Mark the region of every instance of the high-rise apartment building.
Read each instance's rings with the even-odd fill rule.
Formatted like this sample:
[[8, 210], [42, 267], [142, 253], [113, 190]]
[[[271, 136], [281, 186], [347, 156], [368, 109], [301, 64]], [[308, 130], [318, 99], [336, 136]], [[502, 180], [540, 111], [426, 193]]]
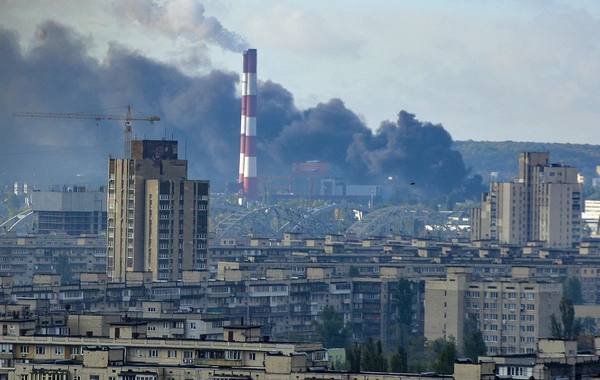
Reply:
[[559, 317], [559, 305], [562, 295], [562, 284], [535, 280], [527, 278], [487, 279], [482, 278], [476, 279], [472, 277], [472, 268], [450, 267], [444, 280], [427, 280], [425, 284], [425, 337], [429, 340], [454, 336], [458, 344], [462, 345], [466, 318], [475, 318], [477, 327], [481, 330], [489, 354], [520, 354], [536, 352], [538, 339], [550, 337], [550, 317], [553, 313]]
[[578, 172], [576, 168], [560, 164], [549, 164], [549, 153], [541, 152], [523, 152], [519, 158], [519, 177], [513, 182], [491, 182], [490, 191], [482, 195], [482, 206], [471, 211], [471, 240], [494, 240], [501, 244], [524, 245], [530, 242], [542, 242], [546, 247], [553, 248], [571, 247], [581, 241], [581, 185], [577, 180]]
[[131, 159], [109, 159], [107, 254], [107, 267], [109, 277], [115, 282], [123, 282], [127, 272], [152, 272], [152, 280], [177, 280], [182, 278], [183, 271], [188, 270], [205, 269], [207, 246], [209, 195], [209, 181], [187, 179], [187, 160], [178, 159], [176, 141], [156, 140], [132, 140], [132, 152]]

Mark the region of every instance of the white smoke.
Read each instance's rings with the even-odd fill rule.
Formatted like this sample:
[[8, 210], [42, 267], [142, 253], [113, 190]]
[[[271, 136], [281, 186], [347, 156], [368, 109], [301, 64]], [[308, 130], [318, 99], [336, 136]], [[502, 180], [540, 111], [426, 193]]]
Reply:
[[168, 0], [161, 4], [156, 3], [149, 0], [120, 0], [114, 3], [115, 14], [126, 22], [136, 22], [146, 28], [163, 33], [173, 39], [182, 37], [192, 42], [201, 41], [218, 45], [222, 48], [234, 52], [241, 52], [248, 48], [248, 43], [239, 35], [225, 28], [215, 17], [205, 16], [205, 9], [203, 5], [194, 0]]

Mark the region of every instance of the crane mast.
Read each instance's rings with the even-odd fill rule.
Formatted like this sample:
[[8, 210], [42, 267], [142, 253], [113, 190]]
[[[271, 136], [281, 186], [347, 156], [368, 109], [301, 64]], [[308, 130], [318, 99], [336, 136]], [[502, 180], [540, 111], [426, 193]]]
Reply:
[[146, 117], [132, 117], [131, 112], [131, 106], [126, 106], [127, 112], [125, 116], [120, 115], [85, 113], [56, 113], [34, 112], [16, 112], [12, 116], [23, 117], [59, 118], [86, 119], [93, 119], [97, 121], [102, 120], [125, 120], [124, 152], [125, 158], [131, 158], [131, 148], [132, 130], [131, 121], [147, 121], [153, 125], [155, 121], [161, 121], [160, 117], [156, 116]]

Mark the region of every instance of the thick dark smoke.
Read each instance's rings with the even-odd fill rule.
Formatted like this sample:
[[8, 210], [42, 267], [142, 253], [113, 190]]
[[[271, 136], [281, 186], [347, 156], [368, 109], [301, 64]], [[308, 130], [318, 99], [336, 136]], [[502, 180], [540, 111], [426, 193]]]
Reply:
[[354, 135], [367, 129], [354, 113], [346, 108], [341, 100], [333, 99], [326, 103], [322, 103], [303, 112], [301, 118], [284, 127], [275, 139], [270, 142], [270, 152], [276, 160], [291, 168], [291, 162], [302, 162], [308, 160], [318, 160], [338, 165], [343, 165], [348, 147], [351, 143]]
[[[22, 180], [40, 187], [57, 184], [105, 184], [107, 156], [123, 157], [123, 122], [111, 121], [23, 118], [11, 117], [17, 111], [68, 112], [94, 111], [131, 104], [138, 112], [136, 116], [160, 115], [162, 121], [152, 126], [143, 120], [133, 124], [135, 138], [173, 138], [179, 141], [181, 157], [190, 160], [190, 179], [211, 179], [213, 191], [222, 191], [226, 181], [235, 181], [237, 177], [239, 152], [240, 96], [238, 92], [239, 74], [213, 71], [203, 76], [191, 77], [172, 66], [149, 59], [123, 46], [113, 44], [102, 62], [92, 58], [87, 49], [93, 42], [54, 22], [46, 22], [38, 28], [38, 45], [26, 53], [19, 48], [19, 35], [0, 28], [0, 84], [3, 90], [0, 96], [0, 122], [2, 126], [0, 142], [0, 171], [3, 185]], [[330, 163], [348, 183], [373, 184], [390, 176], [440, 191], [448, 191], [461, 184], [467, 174], [460, 154], [451, 149], [452, 138], [440, 125], [418, 122], [411, 113], [401, 112], [397, 123], [386, 122], [374, 133], [338, 98], [305, 110], [297, 110], [292, 94], [276, 82], [259, 82], [258, 97], [258, 175], [290, 175], [292, 162], [316, 160]], [[124, 109], [107, 112], [124, 114]]]
[[440, 125], [435, 125], [418, 121], [414, 115], [402, 110], [398, 116], [398, 121], [395, 123], [388, 121], [383, 122], [375, 133], [369, 130], [356, 134], [353, 142], [348, 149], [348, 161], [358, 168], [363, 168], [368, 176], [380, 177], [382, 175], [394, 178], [399, 177], [408, 182], [413, 183], [421, 187], [429, 187], [438, 189], [444, 192], [449, 192], [461, 184], [468, 175], [461, 155], [458, 151], [452, 150], [452, 139], [449, 133]]

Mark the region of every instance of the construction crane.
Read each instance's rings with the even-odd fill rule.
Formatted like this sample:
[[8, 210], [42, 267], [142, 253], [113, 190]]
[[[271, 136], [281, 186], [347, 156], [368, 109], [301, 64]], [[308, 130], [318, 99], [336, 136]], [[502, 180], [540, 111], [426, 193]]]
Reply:
[[160, 117], [156, 116], [146, 117], [131, 117], [131, 106], [127, 105], [127, 113], [125, 116], [121, 115], [102, 114], [84, 113], [55, 113], [33, 112], [18, 112], [13, 114], [13, 116], [22, 117], [60, 118], [87, 119], [93, 119], [97, 121], [102, 120], [125, 120], [125, 130], [124, 153], [127, 159], [131, 158], [131, 142], [132, 134], [131, 121], [149, 121], [151, 125], [156, 121], [161, 121]]

